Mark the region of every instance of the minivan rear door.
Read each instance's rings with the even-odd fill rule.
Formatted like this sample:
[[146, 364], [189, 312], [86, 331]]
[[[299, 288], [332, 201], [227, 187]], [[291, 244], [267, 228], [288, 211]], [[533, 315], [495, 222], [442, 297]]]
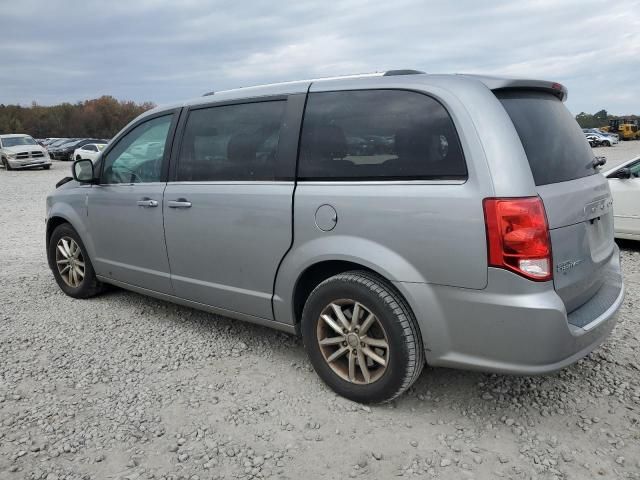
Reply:
[[613, 228], [612, 198], [606, 178], [594, 166], [594, 155], [578, 124], [558, 97], [548, 92], [516, 89], [508, 89], [495, 92], [513, 122], [526, 153], [538, 193], [544, 204], [549, 224], [554, 266], [554, 286], [569, 313], [581, 306], [596, 294], [604, 282], [606, 275], [605, 269], [615, 250]]
[[164, 229], [174, 291], [178, 297], [227, 311], [272, 320], [273, 316], [271, 307], [274, 281], [280, 261], [290, 247], [292, 239], [292, 208], [297, 142], [305, 95], [292, 95], [227, 102], [217, 102], [191, 107], [184, 118], [180, 144], [172, 157], [172, 174], [164, 193]]

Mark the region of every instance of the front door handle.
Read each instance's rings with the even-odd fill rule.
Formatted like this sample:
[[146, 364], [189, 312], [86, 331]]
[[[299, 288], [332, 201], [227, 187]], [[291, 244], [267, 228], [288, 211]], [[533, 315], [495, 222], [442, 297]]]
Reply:
[[158, 205], [158, 201], [147, 198], [145, 198], [136, 202], [138, 206], [147, 207], [157, 207]]
[[167, 204], [169, 208], [190, 208], [193, 204], [185, 199], [181, 198], [177, 200], [168, 200]]

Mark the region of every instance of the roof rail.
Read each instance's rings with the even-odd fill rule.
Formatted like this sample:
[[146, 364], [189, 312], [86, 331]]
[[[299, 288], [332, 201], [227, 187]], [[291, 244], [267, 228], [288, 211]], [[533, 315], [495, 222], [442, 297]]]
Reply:
[[396, 70], [391, 70], [387, 71], [382, 75], [385, 76], [389, 76], [408, 75], [420, 74], [424, 74], [427, 72], [411, 69], [398, 69]]
[[211, 92], [207, 92], [202, 95], [204, 96], [211, 96], [215, 94], [215, 92], [213, 91], [209, 91]]

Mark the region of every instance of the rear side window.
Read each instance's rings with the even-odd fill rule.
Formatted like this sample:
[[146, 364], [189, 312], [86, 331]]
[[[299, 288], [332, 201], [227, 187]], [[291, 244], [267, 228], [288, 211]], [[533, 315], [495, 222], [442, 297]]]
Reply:
[[459, 140], [451, 118], [442, 105], [430, 97], [414, 92], [395, 90], [367, 90], [361, 91], [321, 92], [309, 94], [304, 117], [299, 160], [298, 177], [302, 179], [316, 180], [466, 179], [467, 171]]
[[509, 115], [516, 129], [526, 153], [536, 186], [573, 180], [594, 174], [595, 170], [592, 166], [594, 155], [580, 127], [560, 99], [548, 93], [521, 91], [498, 91], [496, 95]]
[[185, 128], [178, 165], [177, 181], [276, 180], [278, 146], [281, 126], [286, 105], [286, 101], [266, 101], [262, 102], [202, 108], [190, 112]]

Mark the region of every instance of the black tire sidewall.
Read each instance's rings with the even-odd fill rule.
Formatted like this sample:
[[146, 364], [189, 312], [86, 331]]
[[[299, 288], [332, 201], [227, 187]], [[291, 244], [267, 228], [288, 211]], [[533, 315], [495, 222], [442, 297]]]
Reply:
[[[86, 249], [80, 237], [72, 226], [68, 224], [62, 224], [55, 228], [49, 241], [48, 250], [48, 258], [49, 264], [57, 283], [63, 292], [68, 295], [75, 298], [86, 298], [95, 294], [95, 291], [97, 282], [94, 270]], [[59, 239], [65, 236], [72, 238], [80, 247], [85, 264], [85, 274], [79, 287], [72, 287], [66, 284], [62, 278], [57, 268], [56, 261], [56, 250]]]
[[[378, 403], [394, 398], [401, 389], [405, 380], [409, 354], [403, 329], [390, 306], [375, 292], [363, 284], [343, 280], [338, 277], [325, 281], [310, 295], [304, 308], [301, 325], [303, 340], [311, 362], [320, 378], [330, 387], [342, 396], [361, 403]], [[331, 302], [343, 298], [350, 298], [362, 303], [376, 315], [384, 327], [390, 347], [387, 369], [381, 378], [369, 385], [359, 385], [346, 381], [336, 374], [326, 362], [318, 344], [316, 331], [321, 311]]]

